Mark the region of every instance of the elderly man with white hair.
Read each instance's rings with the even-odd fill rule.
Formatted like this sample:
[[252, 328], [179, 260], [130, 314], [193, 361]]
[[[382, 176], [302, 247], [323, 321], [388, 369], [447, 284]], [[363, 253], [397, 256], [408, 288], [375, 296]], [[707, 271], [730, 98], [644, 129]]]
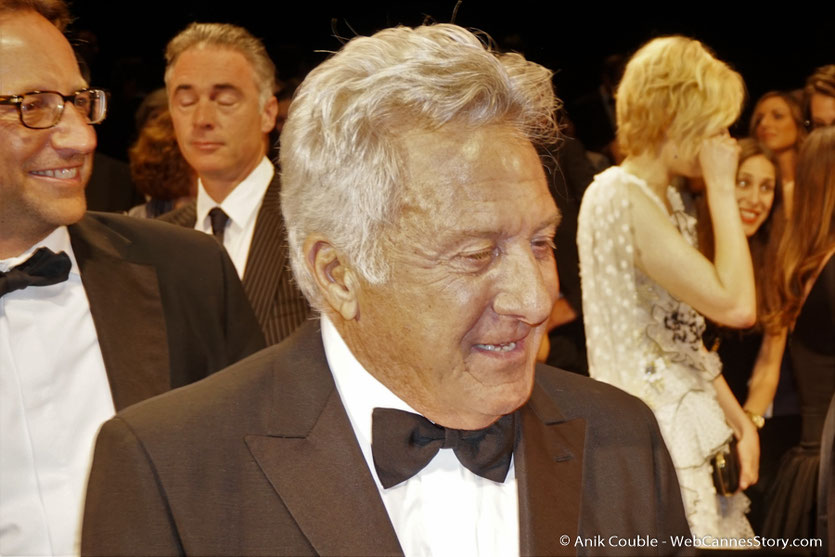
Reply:
[[495, 53], [470, 32], [453, 25], [385, 29], [371, 37], [355, 39], [309, 74], [293, 101], [281, 140], [282, 201], [294, 278], [321, 318], [302, 327], [291, 337], [204, 382], [132, 408], [107, 423], [99, 436], [87, 499], [82, 553], [89, 555], [391, 555], [662, 554], [678, 552], [671, 536], [689, 536], [674, 469], [651, 412], [639, 401], [610, 386], [534, 363], [558, 288], [552, 241], [559, 219], [534, 144], [553, 142], [557, 133], [550, 71], [517, 55]]

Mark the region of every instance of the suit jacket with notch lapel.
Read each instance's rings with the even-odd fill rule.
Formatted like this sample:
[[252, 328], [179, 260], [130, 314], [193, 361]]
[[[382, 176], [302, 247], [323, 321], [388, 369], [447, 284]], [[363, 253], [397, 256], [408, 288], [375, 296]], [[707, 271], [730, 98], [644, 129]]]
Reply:
[[[306, 300], [296, 286], [288, 267], [288, 252], [286, 237], [280, 205], [280, 180], [277, 171], [268, 187], [259, 210], [242, 280], [245, 291], [263, 331], [268, 345], [279, 343], [308, 318], [310, 310]], [[160, 220], [194, 229], [196, 222], [196, 201], [161, 216]]]
[[[305, 324], [286, 341], [261, 352], [204, 381], [135, 406], [106, 423], [99, 436], [87, 495], [82, 544], [82, 555], [399, 555], [403, 554], [374, 481], [364, 459], [326, 363], [317, 322]], [[674, 469], [652, 413], [642, 402], [608, 385], [541, 365], [533, 395], [521, 411], [521, 439], [515, 453], [520, 505], [520, 539], [522, 555], [639, 554], [674, 553], [668, 537], [689, 534]], [[648, 536], [667, 541], [657, 547], [575, 547], [576, 536]], [[559, 537], [569, 535], [570, 543], [564, 546]]]
[[224, 251], [212, 240], [198, 233], [191, 233], [163, 224], [111, 214], [89, 212], [79, 222], [68, 227], [72, 245], [90, 307], [116, 410], [177, 387], [196, 381], [253, 353], [264, 346], [264, 340], [243, 292], [233, 265]]

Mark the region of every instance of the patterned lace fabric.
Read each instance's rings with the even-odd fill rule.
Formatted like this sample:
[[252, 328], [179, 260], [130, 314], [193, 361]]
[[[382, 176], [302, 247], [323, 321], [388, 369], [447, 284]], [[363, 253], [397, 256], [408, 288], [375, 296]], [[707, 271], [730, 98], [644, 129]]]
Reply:
[[[586, 191], [579, 214], [577, 242], [579, 250], [585, 323], [590, 375], [594, 378], [614, 385], [643, 400], [654, 412], [676, 468], [690, 527], [695, 536], [732, 537], [752, 537], [753, 533], [744, 515], [749, 502], [742, 493], [729, 498], [717, 496], [713, 485], [710, 458], [728, 442], [732, 434], [717, 400], [712, 382], [721, 372], [721, 364], [716, 354], [705, 349], [701, 339], [705, 326], [703, 317], [688, 305], [674, 298], [663, 288], [635, 267], [633, 257], [635, 251], [630, 196], [643, 194], [656, 202], [665, 214], [669, 214], [665, 206], [642, 180], [615, 166], [598, 175]], [[696, 244], [695, 219], [686, 214], [679, 192], [670, 186], [667, 193], [672, 212], [669, 219], [691, 245]]]

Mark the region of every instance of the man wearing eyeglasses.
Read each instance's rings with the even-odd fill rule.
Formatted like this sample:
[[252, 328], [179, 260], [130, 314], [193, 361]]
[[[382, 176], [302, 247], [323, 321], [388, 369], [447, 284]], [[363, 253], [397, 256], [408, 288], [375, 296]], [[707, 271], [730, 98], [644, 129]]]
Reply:
[[107, 99], [103, 91], [89, 88], [81, 76], [70, 45], [59, 30], [69, 17], [61, 0], [0, 0], [0, 245], [0, 518], [0, 555], [77, 555], [83, 497], [95, 433], [101, 424], [121, 408], [205, 376], [263, 347], [263, 338], [230, 259], [213, 240], [191, 231], [116, 215], [85, 213], [84, 187], [90, 175], [96, 137], [93, 126], [106, 115]]

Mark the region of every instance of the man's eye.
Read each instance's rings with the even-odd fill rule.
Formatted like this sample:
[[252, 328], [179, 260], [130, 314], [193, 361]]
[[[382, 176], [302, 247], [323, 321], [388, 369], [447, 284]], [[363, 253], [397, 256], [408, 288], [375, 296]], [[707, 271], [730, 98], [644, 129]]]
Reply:
[[215, 99], [218, 104], [222, 106], [230, 106], [235, 105], [238, 101], [238, 96], [231, 92], [219, 94]]
[[91, 103], [89, 96], [77, 95], [74, 100], [74, 105], [80, 109], [84, 109], [88, 107]]
[[483, 250], [481, 251], [463, 254], [463, 258], [473, 261], [483, 261], [487, 260], [491, 258], [493, 254], [493, 250]]
[[196, 96], [190, 95], [179, 95], [176, 100], [178, 106], [185, 107], [193, 106], [196, 102]]
[[750, 185], [748, 181], [745, 179], [739, 179], [737, 182], [737, 187], [742, 188], [746, 188]]
[[41, 110], [46, 108], [46, 103], [43, 99], [37, 98], [31, 98], [33, 99], [28, 99], [21, 103], [21, 107], [23, 111], [30, 111]]
[[547, 255], [551, 253], [556, 247], [555, 243], [553, 238], [547, 237], [545, 238], [534, 239], [531, 243], [533, 250], [539, 254], [543, 254]]

